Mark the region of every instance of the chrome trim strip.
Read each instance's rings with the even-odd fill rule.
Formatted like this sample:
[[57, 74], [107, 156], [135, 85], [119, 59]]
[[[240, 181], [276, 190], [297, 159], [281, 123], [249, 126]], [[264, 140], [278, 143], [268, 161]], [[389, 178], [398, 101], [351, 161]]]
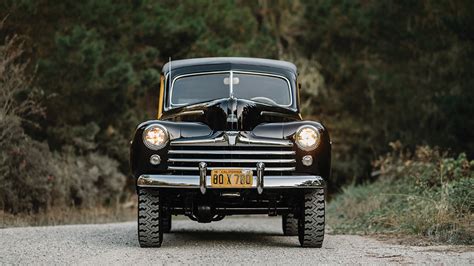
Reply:
[[183, 111], [183, 112], [168, 116], [166, 117], [171, 118], [182, 116], [193, 115], [203, 115], [204, 113], [204, 111], [202, 110], [191, 110], [189, 111]]
[[233, 84], [234, 82], [233, 77], [233, 73], [235, 72], [231, 71], [230, 70], [229, 90], [230, 90], [229, 94], [229, 98], [234, 99]]
[[276, 112], [268, 111], [261, 111], [260, 114], [262, 116], [266, 116], [264, 115], [270, 116], [285, 117], [287, 117], [287, 114], [280, 113]]
[[[239, 146], [239, 144], [247, 145], [249, 144], [253, 145], [272, 146], [292, 147], [293, 145], [292, 141], [283, 139], [269, 139], [259, 138], [255, 139], [249, 138], [245, 136], [239, 135], [237, 138], [236, 146]], [[228, 143], [224, 135], [215, 138], [199, 139], [177, 139], [170, 142], [170, 146], [189, 145], [198, 145], [217, 144]]]
[[[181, 188], [200, 189], [199, 176], [195, 175], [185, 175], [181, 176], [175, 175], [141, 175], [137, 180], [137, 186], [142, 187], [169, 188]], [[307, 175], [303, 176], [264, 176], [264, 188], [267, 189], [292, 188], [325, 188], [325, 181], [321, 176]], [[257, 184], [255, 177], [251, 189], [257, 189]], [[206, 184], [211, 184], [211, 176], [206, 176]], [[207, 189], [214, 189], [210, 186], [207, 186]]]
[[170, 158], [169, 157], [168, 162], [208, 162], [229, 163], [252, 163], [256, 162], [271, 163], [294, 163], [297, 161], [294, 159], [260, 159], [256, 158], [248, 159], [225, 159], [203, 158]]
[[293, 144], [290, 140], [270, 139], [251, 139], [247, 137], [240, 135], [239, 134], [238, 139], [241, 143], [250, 144], [256, 144], [271, 145], [282, 146], [291, 147], [294, 145]]
[[217, 154], [228, 155], [294, 155], [297, 153], [294, 151], [272, 151], [266, 150], [268, 151], [262, 150], [169, 150], [168, 153], [171, 154], [193, 154], [200, 155], [204, 154], [209, 155]]
[[195, 145], [206, 144], [221, 143], [225, 143], [226, 141], [224, 137], [223, 136], [219, 136], [221, 137], [206, 139], [180, 139], [171, 141], [170, 144], [171, 146], [182, 145]]
[[[176, 166], [168, 166], [168, 170], [190, 171], [198, 171], [200, 167], [194, 167]], [[267, 167], [266, 166], [265, 171], [295, 171], [295, 167]], [[252, 169], [254, 172], [256, 169], [256, 167], [227, 167], [223, 166], [225, 167], [207, 167], [207, 170], [220, 169]]]

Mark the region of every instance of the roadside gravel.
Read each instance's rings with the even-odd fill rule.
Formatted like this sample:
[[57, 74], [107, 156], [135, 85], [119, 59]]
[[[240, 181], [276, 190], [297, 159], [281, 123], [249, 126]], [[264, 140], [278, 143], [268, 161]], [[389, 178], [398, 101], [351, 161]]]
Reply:
[[284, 264], [363, 264], [369, 263], [386, 264], [429, 264], [474, 265], [474, 247], [448, 246], [436, 246], [420, 247], [391, 244], [366, 237], [350, 235], [327, 235], [322, 249], [299, 248], [297, 237], [282, 237], [281, 221], [279, 217], [260, 217], [227, 218], [222, 221], [209, 224], [200, 224], [187, 220], [174, 220], [172, 233], [165, 234], [162, 249], [142, 249], [138, 247], [135, 222], [111, 224], [77, 225], [46, 227], [33, 227], [0, 229], [0, 264], [99, 264], [103, 265], [118, 264]]

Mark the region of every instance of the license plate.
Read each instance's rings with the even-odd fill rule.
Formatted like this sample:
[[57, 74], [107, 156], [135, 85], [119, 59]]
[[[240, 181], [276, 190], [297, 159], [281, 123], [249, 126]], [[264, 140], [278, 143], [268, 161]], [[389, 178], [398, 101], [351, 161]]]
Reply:
[[251, 169], [213, 169], [211, 172], [211, 187], [220, 188], [241, 188], [252, 187], [253, 181], [253, 173]]

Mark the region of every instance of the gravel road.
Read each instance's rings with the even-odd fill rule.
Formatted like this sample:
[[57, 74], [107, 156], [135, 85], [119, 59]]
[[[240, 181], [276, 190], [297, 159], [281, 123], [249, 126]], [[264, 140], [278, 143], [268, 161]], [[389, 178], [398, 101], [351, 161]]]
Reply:
[[300, 248], [296, 237], [288, 237], [282, 236], [280, 217], [243, 217], [241, 218], [227, 218], [222, 221], [209, 224], [200, 224], [187, 220], [174, 220], [172, 233], [165, 235], [162, 249], [142, 249], [137, 246], [136, 223], [132, 222], [126, 223], [91, 225], [78, 225], [47, 227], [36, 227], [0, 229], [0, 264], [134, 264], [138, 263], [147, 264], [315, 264], [351, 264], [356, 263], [399, 264], [417, 263], [463, 265], [474, 265], [474, 252], [472, 247], [442, 246], [418, 247], [389, 244], [365, 237], [349, 235], [327, 235], [322, 249]]

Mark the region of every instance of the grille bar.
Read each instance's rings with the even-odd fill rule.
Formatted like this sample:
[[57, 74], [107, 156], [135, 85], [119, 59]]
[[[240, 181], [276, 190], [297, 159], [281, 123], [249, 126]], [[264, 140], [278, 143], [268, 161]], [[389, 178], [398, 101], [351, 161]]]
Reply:
[[[188, 171], [198, 171], [199, 169], [198, 167], [194, 167], [176, 166], [169, 166], [168, 168], [169, 170]], [[264, 171], [294, 171], [296, 167], [265, 167]], [[226, 169], [251, 169], [256, 172], [256, 167], [207, 167], [208, 170], [219, 169], [225, 168]]]
[[251, 163], [255, 162], [272, 163], [296, 163], [295, 159], [261, 159], [257, 158], [249, 159], [224, 159], [206, 158], [208, 159], [200, 158], [169, 158], [168, 161], [171, 162], [197, 162], [195, 163], [203, 162], [207, 162], [228, 163]]
[[171, 150], [170, 149], [169, 154], [190, 154], [195, 155], [193, 154], [199, 155], [203, 154], [210, 155], [222, 154], [223, 155], [296, 155], [295, 151], [281, 150], [283, 151], [277, 150]]

